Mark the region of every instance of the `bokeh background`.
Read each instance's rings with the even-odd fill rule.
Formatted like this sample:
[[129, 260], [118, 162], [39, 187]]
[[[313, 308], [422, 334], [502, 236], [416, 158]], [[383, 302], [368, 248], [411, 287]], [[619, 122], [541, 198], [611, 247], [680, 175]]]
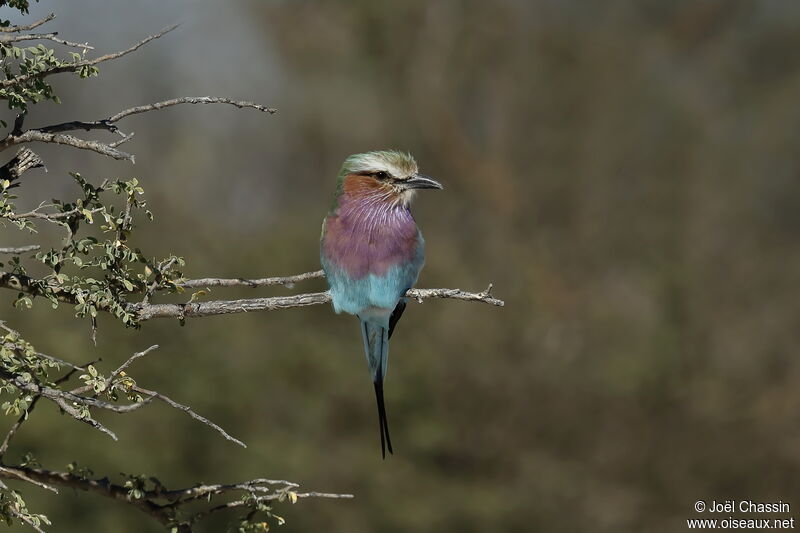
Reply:
[[[387, 397], [396, 454], [380, 460], [375, 408], [356, 320], [321, 307], [175, 322], [156, 320], [133, 332], [104, 317], [96, 347], [67, 307], [52, 312], [45, 303], [23, 313], [10, 308], [15, 293], [2, 294], [0, 316], [47, 351], [81, 363], [102, 356], [109, 368], [152, 343], [162, 348], [130, 372], [143, 384], [191, 405], [249, 444], [244, 451], [176, 411], [157, 406], [106, 420], [121, 437], [117, 444], [43, 406], [20, 436], [19, 449], [32, 449], [46, 466], [58, 468], [75, 459], [100, 473], [147, 472], [170, 486], [264, 476], [297, 480], [307, 489], [355, 493], [354, 501], [306, 501], [279, 511], [288, 521], [281, 531], [598, 531], [683, 531], [696, 499], [785, 500], [800, 510], [800, 297], [800, 4], [791, 0], [498, 1], [319, 2], [315, 1], [46, 1], [34, 7], [30, 19], [54, 10], [59, 18], [48, 26], [66, 39], [92, 42], [98, 53], [117, 50], [175, 21], [181, 28], [128, 57], [103, 65], [98, 79], [58, 78], [63, 103], [36, 106], [28, 125], [104, 117], [122, 108], [181, 95], [216, 95], [256, 101], [280, 109], [275, 117], [231, 108], [186, 106], [126, 119], [122, 129], [135, 131], [136, 166], [73, 150], [39, 145], [50, 173], [30, 173], [22, 189], [26, 203], [76, 192], [65, 172], [78, 169], [93, 179], [140, 177], [157, 219], [138, 228], [135, 243], [151, 255], [182, 254], [188, 276], [259, 276], [298, 273], [318, 268], [319, 223], [329, 207], [339, 164], [350, 153], [393, 147], [413, 152], [424, 171], [446, 184], [443, 193], [420, 194], [414, 211], [429, 246], [420, 286], [481, 290], [491, 281], [506, 308], [443, 300], [411, 305], [393, 338]], [[53, 518], [55, 531], [158, 532], [158, 526], [125, 506], [65, 490], [57, 497], [29, 488], [30, 505]], [[321, 290], [320, 280], [289, 289], [215, 290], [210, 297], [223, 298]], [[3, 242], [23, 244], [27, 238], [3, 227]]]

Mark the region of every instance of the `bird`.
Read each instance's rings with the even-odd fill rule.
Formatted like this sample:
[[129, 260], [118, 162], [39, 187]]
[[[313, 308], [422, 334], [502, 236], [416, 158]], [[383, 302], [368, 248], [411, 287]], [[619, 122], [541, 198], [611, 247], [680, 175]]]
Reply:
[[364, 349], [375, 392], [378, 410], [382, 458], [386, 459], [386, 450], [393, 454], [384, 400], [383, 385], [387, 370], [389, 341], [406, 307], [406, 293], [416, 282], [424, 263], [424, 239], [411, 213], [410, 204], [417, 191], [423, 189], [443, 189], [442, 184], [430, 177], [420, 173], [416, 161], [410, 154], [395, 150], [384, 150], [351, 155], [346, 158], [338, 174], [333, 206], [323, 221], [320, 243], [321, 263], [329, 285], [329, 292], [335, 312], [356, 315], [360, 321]]

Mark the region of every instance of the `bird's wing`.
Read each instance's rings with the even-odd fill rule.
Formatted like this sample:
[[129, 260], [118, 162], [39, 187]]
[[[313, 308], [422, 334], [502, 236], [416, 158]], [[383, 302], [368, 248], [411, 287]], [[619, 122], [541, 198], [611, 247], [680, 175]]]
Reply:
[[390, 339], [396, 326], [400, 319], [406, 307], [407, 299], [402, 297], [398, 302], [391, 315], [389, 319], [388, 339]]

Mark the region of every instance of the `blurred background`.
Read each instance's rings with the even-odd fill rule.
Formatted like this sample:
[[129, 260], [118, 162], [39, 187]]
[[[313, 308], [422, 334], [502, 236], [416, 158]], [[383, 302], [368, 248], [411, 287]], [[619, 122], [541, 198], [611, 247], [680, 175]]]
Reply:
[[[50, 173], [32, 172], [23, 179], [23, 205], [79, 192], [65, 173], [77, 169], [97, 183], [105, 177], [140, 178], [157, 219], [136, 231], [133, 242], [151, 255], [182, 254], [187, 277], [287, 275], [317, 269], [320, 222], [330, 206], [338, 166], [351, 153], [392, 147], [413, 152], [423, 171], [445, 183], [446, 191], [420, 195], [413, 211], [427, 240], [427, 264], [418, 286], [482, 290], [491, 281], [506, 307], [442, 300], [410, 305], [393, 341], [386, 396], [396, 455], [381, 461], [374, 401], [355, 318], [335, 315], [329, 306], [175, 322], [156, 320], [133, 332], [104, 316], [93, 348], [88, 325], [42, 302], [24, 313], [9, 307], [16, 294], [6, 291], [0, 317], [34, 341], [38, 349], [81, 363], [101, 356], [110, 369], [133, 353], [157, 342], [162, 349], [131, 369], [138, 382], [194, 407], [249, 444], [242, 450], [177, 411], [157, 406], [104, 420], [121, 436], [118, 444], [44, 406], [20, 435], [17, 450], [32, 449], [43, 464], [56, 469], [74, 460], [110, 475], [123, 469], [157, 475], [167, 486], [268, 476], [293, 480], [310, 490], [355, 493], [355, 500], [305, 501], [277, 511], [288, 520], [282, 531], [599, 531], [683, 531], [696, 499], [785, 500], [800, 510], [800, 361], [796, 355], [800, 336], [800, 105], [800, 4], [791, 0], [754, 2], [722, 0], [424, 2], [188, 1], [48, 0], [34, 7], [29, 20], [54, 10], [59, 17], [45, 28], [71, 41], [89, 41], [99, 54], [120, 49], [175, 21], [179, 29], [122, 60], [102, 65], [98, 79], [59, 78], [55, 86], [64, 103], [36, 105], [26, 125], [105, 117], [120, 109], [182, 95], [212, 95], [251, 100], [280, 109], [274, 116], [219, 106], [185, 106], [125, 119], [121, 129], [137, 133], [127, 149], [137, 154], [136, 166], [49, 144], [32, 147], [45, 158]], [[123, 505], [64, 490], [59, 497], [28, 487], [29, 506], [52, 517], [55, 531], [159, 532], [158, 524]], [[213, 290], [212, 299], [322, 290], [318, 279], [290, 289]], [[4, 244], [27, 244], [31, 239], [9, 227], [0, 229]]]

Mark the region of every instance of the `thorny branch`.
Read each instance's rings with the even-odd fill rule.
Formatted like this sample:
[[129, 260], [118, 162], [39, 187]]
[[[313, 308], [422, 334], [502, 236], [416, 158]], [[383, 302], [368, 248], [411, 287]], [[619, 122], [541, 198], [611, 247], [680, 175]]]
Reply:
[[37, 129], [31, 129], [15, 135], [13, 132], [0, 141], [0, 152], [11, 146], [32, 142], [41, 142], [57, 144], [69, 146], [80, 149], [91, 151], [117, 159], [134, 161], [134, 156], [125, 152], [116, 149], [108, 144], [98, 141], [81, 139], [71, 135], [55, 133], [51, 133]]
[[[211, 96], [177, 98], [126, 109], [104, 119], [92, 121], [73, 121], [25, 130], [22, 127], [25, 117], [24, 113], [19, 115], [12, 129], [0, 142], [0, 152], [12, 146], [33, 142], [43, 142], [64, 145], [79, 149], [92, 151], [115, 159], [135, 162], [134, 155], [118, 149], [117, 147], [132, 138], [133, 134], [124, 134], [115, 123], [128, 116], [182, 104], [226, 104], [241, 108], [251, 108], [273, 115], [277, 110], [251, 102]], [[91, 59], [78, 60], [50, 67], [44, 70], [22, 74], [0, 81], [0, 89], [23, 84], [32, 80], [66, 72], [73, 72], [130, 54], [151, 41], [159, 38], [177, 27], [172, 25], [155, 34], [149, 36], [125, 50]], [[92, 49], [88, 44], [74, 43], [58, 38], [57, 33], [37, 34], [19, 34], [19, 32], [36, 27], [48, 21], [51, 17], [26, 26], [20, 26], [1, 29], [8, 35], [0, 37], [0, 44], [31, 40], [48, 40], [69, 46]], [[95, 140], [86, 140], [63, 132], [82, 130], [87, 131], [96, 129], [106, 130], [120, 135], [121, 139], [108, 143]]]
[[[20, 389], [33, 394], [35, 398], [42, 398], [52, 401], [67, 414], [79, 421], [86, 423], [117, 440], [116, 435], [110, 430], [88, 415], [93, 408], [118, 413], [127, 413], [139, 409], [154, 400], [158, 400], [174, 408], [184, 412], [194, 419], [210, 427], [226, 439], [246, 448], [243, 442], [230, 435], [218, 425], [198, 414], [188, 406], [181, 404], [158, 392], [144, 388], [132, 381], [124, 385], [131, 391], [141, 395], [141, 400], [121, 405], [97, 399], [95, 387], [86, 385], [67, 391], [45, 385], [20, 376], [0, 371], [0, 377], [12, 383]], [[113, 384], [133, 362], [155, 351], [159, 346], [154, 345], [141, 352], [136, 352], [106, 378], [101, 388], [104, 392], [110, 390]], [[55, 384], [68, 380], [77, 370], [84, 370], [83, 367], [72, 365], [52, 356], [37, 353], [36, 355], [70, 366], [71, 370]], [[0, 329], [19, 336], [15, 331], [0, 320]], [[6, 441], [0, 448], [0, 459], [8, 445]], [[9, 441], [18, 428], [12, 427], [12, 430], [5, 440]], [[10, 348], [17, 349], [18, 347], [7, 343]], [[27, 411], [32, 410], [32, 404]]]
[[40, 245], [25, 245], [27, 246], [13, 247], [0, 247], [0, 254], [20, 254], [28, 252], [36, 251], [40, 249]]
[[[2, 370], [2, 377], [35, 396], [27, 408], [9, 430], [0, 446], [0, 479], [25, 482], [58, 493], [57, 487], [66, 487], [95, 493], [130, 504], [166, 525], [178, 527], [180, 531], [190, 531], [193, 524], [218, 511], [266, 504], [271, 501], [289, 498], [292, 502], [304, 497], [338, 498], [352, 498], [351, 494], [338, 494], [314, 492], [297, 493], [297, 484], [282, 480], [259, 479], [233, 484], [204, 484], [178, 489], [168, 489], [151, 477], [152, 488], [147, 488], [143, 477], [133, 476], [125, 486], [113, 483], [107, 477], [94, 479], [81, 472], [59, 472], [26, 465], [8, 465], [1, 461], [11, 441], [41, 399], [50, 400], [75, 419], [88, 423], [100, 430], [113, 436], [112, 432], [85, 414], [92, 408], [124, 413], [148, 404], [151, 399], [158, 399], [188, 414], [197, 420], [213, 428], [227, 439], [244, 446], [242, 442], [232, 437], [217, 425], [196, 413], [187, 406], [180, 404], [160, 393], [140, 387], [131, 379], [126, 385], [130, 390], [146, 397], [127, 405], [120, 406], [97, 399], [98, 386], [84, 386], [68, 391], [45, 385], [29, 377], [16, 376]], [[125, 372], [133, 363], [156, 350], [158, 346], [151, 346], [145, 350], [135, 353], [102, 380], [100, 390], [107, 391], [121, 378], [127, 378]], [[66, 363], [71, 369], [54, 383], [58, 385], [70, 379], [76, 371], [90, 369], [90, 365], [78, 366]], [[185, 511], [183, 506], [203, 501], [210, 503], [207, 509]], [[0, 321], [0, 329], [17, 336], [17, 332]], [[15, 517], [31, 525], [36, 524], [20, 512]], [[212, 498], [234, 496], [222, 503], [215, 501], [211, 506]], [[14, 348], [13, 342], [7, 340], [4, 346]], [[0, 480], [0, 489], [6, 485]], [[47, 356], [51, 360], [59, 359]]]
[[[297, 492], [298, 484], [280, 480], [259, 479], [233, 484], [202, 484], [188, 488], [169, 490], [156, 479], [134, 476], [123, 485], [113, 483], [107, 478], [92, 479], [93, 474], [80, 471], [61, 472], [39, 468], [25, 462], [19, 465], [4, 465], [3, 458], [18, 431], [41, 400], [52, 402], [68, 415], [116, 439], [113, 432], [91, 416], [96, 411], [127, 413], [159, 400], [213, 429], [229, 441], [246, 446], [216, 424], [163, 394], [139, 385], [125, 373], [133, 363], [156, 350], [157, 345], [135, 353], [106, 377], [99, 375], [91, 362], [80, 366], [49, 355], [36, 352], [27, 344], [26, 354], [67, 367], [68, 372], [53, 382], [32, 372], [21, 372], [9, 367], [0, 370], [0, 379], [24, 393], [25, 399], [14, 412], [20, 415], [0, 444], [0, 479], [25, 482], [56, 492], [60, 486], [95, 493], [133, 505], [178, 533], [190, 533], [194, 524], [217, 512], [242, 508], [249, 510], [248, 518], [258, 511], [270, 516], [269, 501], [289, 499], [293, 504], [299, 497], [352, 498], [350, 494]], [[99, 120], [66, 122], [24, 130], [25, 113], [18, 115], [9, 133], [0, 140], [0, 152], [12, 146], [35, 142], [53, 143], [91, 151], [117, 159], [134, 161], [134, 156], [117, 148], [135, 135], [119, 131], [118, 121], [130, 116], [184, 104], [224, 104], [273, 114], [277, 110], [251, 102], [207, 96], [177, 98], [129, 108]], [[122, 301], [125, 310], [135, 316], [137, 322], [157, 318], [184, 318], [281, 309], [329, 303], [332, 297], [326, 292], [231, 300], [195, 301], [196, 293], [186, 303], [151, 303], [151, 296], [170, 287], [157, 277], [170, 269], [176, 258], [158, 264], [156, 279], [127, 290], [126, 294], [142, 296], [139, 302]], [[41, 279], [32, 278], [15, 269], [0, 273], [0, 287], [33, 296], [44, 296], [55, 301], [79, 304], [80, 294], [61, 284], [58, 276]], [[72, 61], [25, 73], [0, 81], [0, 88], [13, 87], [63, 72], [81, 72], [85, 68], [125, 56], [174, 29], [170, 26], [124, 50], [92, 59], [83, 59], [74, 52]], [[280, 285], [290, 288], [296, 283], [324, 277], [322, 270], [284, 277], [169, 279], [171, 287], [185, 290], [215, 287], [264, 287]], [[65, 207], [60, 212], [55, 204], [43, 203], [26, 213], [4, 212], [3, 218], [16, 222], [37, 219], [67, 226], [77, 216], [90, 217], [103, 209]], [[28, 25], [0, 27], [0, 44], [39, 40], [49, 41], [86, 50], [92, 46], [60, 39], [57, 33], [25, 34], [55, 18], [51, 15]], [[410, 289], [404, 296], [422, 303], [427, 298], [448, 298], [504, 306], [504, 301], [492, 297], [490, 284], [486, 290], [476, 293], [455, 289]], [[22, 147], [13, 159], [0, 167], [0, 179], [5, 190], [18, 185], [16, 181], [27, 170], [44, 166], [44, 161], [27, 147]], [[120, 136], [114, 143], [82, 139], [67, 132], [103, 130]], [[38, 515], [31, 515], [23, 508], [10, 507], [6, 512], [39, 531]], [[19, 335], [0, 320], [0, 328], [11, 334], [2, 341], [3, 350], [22, 352], [24, 346], [14, 344]], [[117, 242], [123, 242], [130, 226], [130, 199], [117, 230]], [[85, 383], [69, 391], [58, 387], [78, 372], [89, 372], [80, 376]], [[21, 254], [39, 250], [38, 245], [0, 248], [0, 254]], [[117, 391], [122, 392], [128, 403], [117, 403]], [[206, 509], [187, 508], [208, 501]], [[98, 302], [98, 311], [115, 311]], [[0, 490], [7, 490], [7, 485], [0, 480]]]
[[[321, 498], [353, 498], [353, 494], [345, 494], [314, 492], [298, 492], [296, 483], [281, 480], [257, 479], [239, 483], [210, 485], [202, 484], [192, 487], [170, 490], [155, 481], [153, 489], [141, 491], [133, 498], [131, 488], [113, 483], [107, 477], [96, 479], [84, 477], [68, 472], [55, 471], [39, 468], [16, 466], [12, 467], [3, 465], [0, 469], [0, 478], [5, 479], [26, 481], [57, 491], [56, 487], [65, 487], [94, 493], [132, 505], [166, 525], [175, 525], [179, 531], [190, 531], [193, 524], [220, 510], [249, 506], [259, 503], [288, 499], [293, 502], [299, 499], [312, 497]], [[224, 503], [196, 512], [186, 511], [184, 517], [179, 518], [179, 514], [187, 504], [197, 502], [201, 497], [211, 502], [214, 497], [231, 496], [245, 496], [245, 498]]]
[[95, 49], [87, 43], [76, 43], [59, 38], [57, 32], [51, 32], [53, 33], [39, 34], [29, 34], [11, 35], [4, 37], [0, 37], [0, 44], [4, 44], [16, 42], [38, 40], [45, 40], [71, 47], [85, 49]]
[[28, 31], [36, 28], [54, 19], [56, 14], [50, 13], [45, 17], [34, 22], [28, 25], [15, 25], [4, 27], [0, 27], [0, 33], [16, 33], [24, 31]]
[[[22, 120], [18, 121], [19, 131], [13, 131], [0, 141], [0, 152], [11, 146], [32, 142], [44, 142], [65, 145], [80, 149], [92, 151], [120, 160], [136, 161], [133, 155], [115, 148], [130, 139], [134, 133], [126, 134], [120, 131], [116, 123], [129, 116], [183, 104], [227, 104], [241, 109], [249, 108], [270, 114], [277, 113], [276, 109], [247, 101], [239, 101], [221, 97], [199, 96], [197, 97], [181, 97], [123, 110], [107, 118], [93, 121], [72, 121], [21, 131]], [[72, 135], [68, 135], [60, 132], [82, 130], [89, 131], [99, 129], [106, 130], [120, 135], [123, 139], [110, 143], [105, 143], [98, 141], [81, 139]]]
[[[158, 318], [175, 318], [182, 319], [218, 315], [259, 311], [266, 311], [325, 304], [332, 300], [328, 291], [284, 296], [230, 300], [217, 300], [201, 302], [171, 303], [150, 303], [145, 301], [129, 304], [129, 310], [136, 315], [138, 322]], [[181, 286], [192, 288], [207, 286], [247, 286], [256, 287], [268, 285], [290, 285], [297, 281], [324, 277], [322, 270], [287, 277], [263, 278], [258, 280], [205, 278], [201, 280], [186, 280]], [[477, 293], [454, 289], [441, 288], [433, 289], [410, 289], [405, 296], [420, 303], [427, 299], [440, 298], [479, 302], [501, 307], [505, 305], [504, 301], [493, 297], [491, 293], [492, 284], [486, 290]], [[42, 281], [9, 272], [0, 272], [0, 287], [36, 296], [44, 294]], [[60, 292], [58, 286], [51, 286], [49, 291], [61, 302], [77, 304], [76, 297], [67, 291]]]
[[[41, 398], [41, 395], [37, 395], [33, 399], [27, 409], [21, 414], [19, 418], [12, 426], [6, 435], [0, 447], [0, 462], [2, 462], [2, 458], [7, 450], [11, 441], [21, 426], [28, 418], [38, 402]], [[73, 376], [76, 371], [83, 370], [89, 365], [79, 366], [64, 362], [71, 370], [54, 382], [57, 386], [67, 381]], [[53, 360], [61, 361], [56, 358], [37, 353], [36, 356], [43, 357]], [[0, 322], [0, 327], [9, 332], [15, 332], [3, 324]]]
[[[143, 476], [128, 476], [129, 480], [123, 485], [111, 482], [107, 477], [93, 479], [91, 471], [73, 469], [63, 472], [44, 469], [32, 464], [9, 465], [3, 462], [3, 457], [14, 437], [41, 399], [51, 401], [70, 416], [116, 438], [111, 431], [90, 417], [89, 411], [94, 409], [125, 413], [139, 408], [156, 399], [184, 412], [220, 433], [224, 438], [245, 447], [241, 441], [232, 437], [216, 424], [194, 412], [190, 407], [181, 404], [160, 393], [139, 386], [125, 373], [133, 363], [154, 352], [159, 346], [154, 345], [140, 352], [135, 353], [104, 378], [91, 367], [92, 363], [79, 366], [36, 352], [36, 356], [62, 363], [70, 369], [50, 386], [28, 373], [17, 374], [0, 369], [0, 377], [33, 396], [26, 409], [11, 427], [0, 445], [0, 479], [28, 483], [58, 494], [58, 487], [65, 487], [94, 493], [129, 504], [156, 519], [164, 525], [182, 532], [191, 532], [194, 524], [219, 511], [242, 508], [249, 509], [251, 513], [259, 511], [271, 516], [269, 502], [288, 499], [293, 503], [302, 498], [352, 498], [352, 494], [343, 494], [316, 492], [297, 492], [298, 485], [289, 481], [258, 478], [246, 482], [227, 484], [203, 484], [177, 489], [168, 489], [156, 479]], [[97, 398], [102, 391], [107, 393], [118, 386], [141, 396], [130, 404], [117, 405]], [[8, 333], [2, 345], [6, 349], [22, 351], [26, 349], [18, 333], [0, 321], [0, 329]], [[80, 378], [91, 377], [95, 380], [85, 379], [87, 384], [69, 391], [56, 388], [68, 380], [78, 371], [89, 371]], [[11, 508], [8, 512], [40, 532], [36, 516]], [[4, 482], [0, 481], [0, 489], [9, 489]], [[204, 502], [207, 508], [197, 508]]]
[[282, 285], [288, 288], [292, 288], [296, 282], [325, 277], [323, 270], [313, 271], [293, 276], [260, 278], [255, 279], [233, 278], [228, 279], [220, 278], [203, 278], [186, 280], [180, 283], [179, 286], [186, 289], [196, 288], [225, 287], [233, 287], [244, 286], [254, 288], [265, 286], [269, 286]]
[[[44, 163], [42, 159], [30, 149], [22, 147], [13, 158], [0, 168], [0, 180], [8, 180], [13, 182], [19, 178], [22, 174], [30, 169], [44, 167]], [[14, 184], [14, 186], [19, 184]]]
[[0, 81], [0, 87], [7, 87], [20, 84], [35, 78], [41, 78], [65, 72], [74, 72], [83, 67], [96, 65], [103, 62], [116, 59], [132, 53], [151, 41], [159, 38], [175, 29], [178, 25], [170, 25], [159, 32], [143, 39], [127, 49], [113, 53], [103, 55], [93, 59], [81, 60], [62, 65], [52, 67], [46, 70], [19, 75], [5, 80]]

